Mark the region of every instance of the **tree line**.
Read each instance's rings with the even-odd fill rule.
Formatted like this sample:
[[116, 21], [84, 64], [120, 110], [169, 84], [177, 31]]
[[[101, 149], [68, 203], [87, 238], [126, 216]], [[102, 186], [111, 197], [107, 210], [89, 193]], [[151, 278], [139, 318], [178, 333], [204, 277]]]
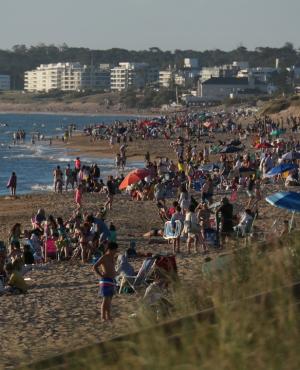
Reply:
[[44, 64], [62, 62], [79, 62], [83, 64], [94, 64], [105, 63], [116, 64], [122, 61], [135, 62], [145, 62], [162, 69], [166, 68], [170, 65], [178, 68], [183, 67], [183, 58], [196, 58], [201, 66], [212, 66], [232, 63], [232, 61], [249, 61], [251, 67], [262, 66], [267, 66], [271, 67], [275, 65], [275, 59], [279, 58], [281, 67], [286, 67], [300, 63], [300, 51], [295, 49], [292, 43], [287, 42], [283, 46], [278, 48], [264, 47], [258, 47], [253, 50], [249, 50], [245, 47], [241, 46], [231, 51], [223, 51], [218, 49], [202, 51], [186, 50], [164, 51], [156, 47], [152, 47], [147, 50], [138, 51], [115, 48], [104, 50], [96, 50], [80, 47], [70, 47], [65, 44], [60, 46], [40, 44], [35, 46], [17, 45], [13, 46], [11, 50], [0, 50], [0, 74], [7, 74], [11, 75], [12, 89], [23, 89], [24, 79], [24, 71], [36, 68], [39, 64]]

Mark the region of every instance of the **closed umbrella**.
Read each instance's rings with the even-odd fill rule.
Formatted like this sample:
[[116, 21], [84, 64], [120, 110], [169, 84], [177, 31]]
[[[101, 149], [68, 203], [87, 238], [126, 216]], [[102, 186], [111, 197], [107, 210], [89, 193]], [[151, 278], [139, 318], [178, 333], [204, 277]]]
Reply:
[[120, 190], [128, 188], [126, 187], [133, 184], [134, 184], [142, 180], [146, 177], [150, 175], [150, 171], [147, 169], [137, 169], [133, 171], [132, 171], [127, 175], [119, 186], [119, 188]]
[[268, 177], [272, 177], [278, 175], [287, 171], [289, 171], [294, 170], [298, 168], [297, 165], [296, 165], [292, 163], [283, 163], [279, 165], [275, 167], [274, 167], [269, 171], [267, 172], [265, 176]]

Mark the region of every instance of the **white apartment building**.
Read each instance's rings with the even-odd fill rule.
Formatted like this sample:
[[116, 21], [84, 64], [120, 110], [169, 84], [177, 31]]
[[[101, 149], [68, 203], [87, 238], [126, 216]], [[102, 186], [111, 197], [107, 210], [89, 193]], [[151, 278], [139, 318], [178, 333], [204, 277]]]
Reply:
[[174, 79], [175, 78], [174, 74], [172, 70], [168, 69], [169, 70], [163, 70], [159, 71], [159, 87], [169, 88], [171, 84], [171, 83]]
[[191, 69], [198, 69], [199, 65], [198, 59], [194, 58], [184, 58], [184, 68]]
[[82, 66], [80, 63], [59, 63], [53, 64], [41, 65], [34, 70], [25, 72], [24, 90], [31, 92], [47, 92], [52, 90], [73, 91], [78, 91], [84, 89], [104, 89], [109, 88], [110, 74], [109, 70], [101, 69], [98, 67], [89, 67], [85, 65]]
[[0, 75], [0, 91], [5, 91], [10, 90], [10, 76], [8, 75]]
[[148, 84], [156, 84], [158, 81], [158, 69], [151, 67], [146, 63], [136, 63], [122, 62], [117, 66], [111, 69], [110, 85], [112, 91], [121, 91], [126, 90], [129, 88], [140, 89], [144, 88]]

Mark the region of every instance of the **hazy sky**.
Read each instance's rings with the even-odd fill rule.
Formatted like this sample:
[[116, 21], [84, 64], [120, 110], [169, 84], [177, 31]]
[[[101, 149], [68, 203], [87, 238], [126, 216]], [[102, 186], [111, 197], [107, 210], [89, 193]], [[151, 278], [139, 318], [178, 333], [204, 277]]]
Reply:
[[41, 42], [48, 44], [53, 43], [59, 45], [65, 42], [70, 46], [82, 46], [99, 49], [105, 49], [116, 47], [140, 50], [155, 46], [159, 47], [164, 50], [185, 49], [201, 50], [218, 48], [226, 50], [233, 49], [242, 44], [250, 49], [260, 46], [271, 46], [280, 47], [287, 41], [293, 42], [296, 47], [300, 47], [300, 27], [299, 23], [300, 9], [300, 0], [82, 0], [2, 0], [1, 5], [0, 38], [0, 48], [5, 49], [17, 44], [35, 45]]

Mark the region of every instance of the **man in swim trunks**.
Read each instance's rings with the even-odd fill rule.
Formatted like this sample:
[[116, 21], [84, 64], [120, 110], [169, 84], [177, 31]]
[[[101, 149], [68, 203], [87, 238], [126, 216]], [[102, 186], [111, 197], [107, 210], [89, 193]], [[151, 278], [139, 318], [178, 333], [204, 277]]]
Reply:
[[99, 294], [103, 299], [101, 306], [101, 317], [102, 321], [106, 321], [111, 320], [111, 306], [112, 298], [115, 292], [115, 278], [116, 274], [115, 267], [115, 257], [118, 248], [118, 244], [114, 242], [109, 242], [104, 255], [94, 264], [93, 268], [97, 275], [100, 276], [99, 287]]

